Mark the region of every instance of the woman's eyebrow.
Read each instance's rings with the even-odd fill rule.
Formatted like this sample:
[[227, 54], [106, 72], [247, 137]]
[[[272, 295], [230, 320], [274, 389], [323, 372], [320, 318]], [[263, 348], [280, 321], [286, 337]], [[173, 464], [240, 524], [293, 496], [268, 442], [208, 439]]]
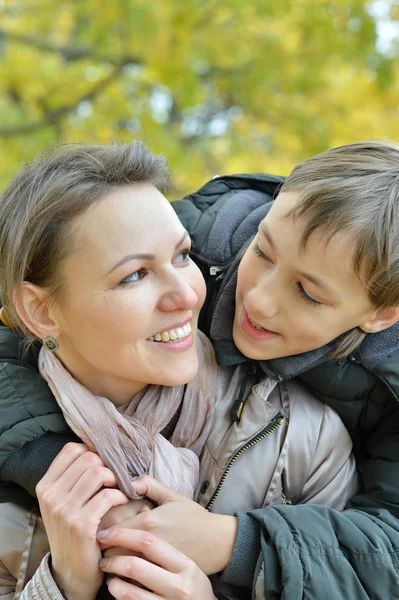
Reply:
[[178, 249], [182, 244], [186, 237], [190, 235], [189, 234], [187, 230], [184, 230], [184, 232], [182, 236], [175, 246], [175, 249]]
[[110, 269], [107, 274], [109, 274], [119, 267], [120, 266], [132, 260], [138, 259], [145, 260], [153, 260], [155, 259], [155, 255], [147, 253], [137, 253], [133, 254], [129, 254], [127, 255], [123, 258]]
[[[127, 255], [119, 261], [108, 271], [107, 275], [114, 271], [116, 269], [124, 264], [129, 261], [138, 259], [145, 260], [155, 260], [155, 254], [145, 253], [134, 253]], [[175, 246], [175, 249], [178, 249], [189, 234], [185, 229], [184, 233]]]

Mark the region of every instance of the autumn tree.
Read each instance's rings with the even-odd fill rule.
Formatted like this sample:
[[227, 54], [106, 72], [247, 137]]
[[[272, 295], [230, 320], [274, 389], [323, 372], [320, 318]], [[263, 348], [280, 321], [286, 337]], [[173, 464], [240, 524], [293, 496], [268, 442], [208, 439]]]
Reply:
[[[0, 0], [0, 184], [5, 185], [23, 160], [29, 160], [43, 148], [59, 140], [83, 142], [141, 139], [154, 151], [166, 153], [175, 176], [178, 194], [195, 189], [216, 173], [252, 171], [287, 173], [297, 162], [332, 145], [366, 138], [399, 137], [398, 100], [399, 84], [394, 48], [382, 53], [378, 48], [374, 4], [358, 0], [281, 0], [277, 1], [253, 0], [77, 0]], [[394, 1], [390, 5], [392, 24], [397, 18]]]

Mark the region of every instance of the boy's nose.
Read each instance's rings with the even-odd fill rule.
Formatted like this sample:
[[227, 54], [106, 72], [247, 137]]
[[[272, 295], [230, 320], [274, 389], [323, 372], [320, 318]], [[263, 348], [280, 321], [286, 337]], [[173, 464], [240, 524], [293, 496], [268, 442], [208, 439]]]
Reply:
[[252, 288], [247, 297], [246, 308], [253, 319], [261, 319], [274, 317], [279, 311], [279, 304], [277, 298], [276, 290], [262, 286]]

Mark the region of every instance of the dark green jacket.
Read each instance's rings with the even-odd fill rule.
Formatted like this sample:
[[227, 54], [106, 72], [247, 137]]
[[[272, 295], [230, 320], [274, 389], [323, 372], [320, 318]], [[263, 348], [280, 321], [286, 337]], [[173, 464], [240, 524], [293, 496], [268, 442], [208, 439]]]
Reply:
[[[261, 545], [265, 572], [264, 590], [267, 600], [299, 600], [303, 598], [314, 600], [354, 600], [399, 598], [399, 323], [384, 332], [367, 336], [355, 354], [344, 360], [329, 362], [328, 357], [338, 340], [321, 349], [296, 356], [259, 362], [264, 373], [279, 380], [297, 377], [318, 397], [337, 411], [351, 435], [362, 478], [362, 491], [350, 501], [345, 511], [341, 513], [329, 508], [315, 505], [279, 506], [253, 511], [250, 515], [259, 524]], [[265, 176], [252, 178], [238, 176], [214, 179], [195, 194], [174, 204], [175, 210], [193, 238], [194, 256], [208, 281], [208, 297], [201, 315], [201, 328], [212, 338], [219, 364], [236, 364], [246, 360], [233, 344], [232, 336], [237, 268], [242, 251], [255, 234], [259, 223], [269, 209], [282, 179]], [[233, 559], [228, 568], [229, 574], [239, 571], [244, 578], [240, 564], [254, 550], [253, 531], [247, 519], [240, 519], [239, 539]]]
[[[235, 554], [225, 574], [227, 582], [247, 586], [253, 580], [254, 556], [260, 549], [265, 569], [264, 590], [267, 600], [301, 600], [354, 600], [399, 598], [399, 328], [395, 325], [384, 333], [368, 336], [355, 355], [337, 363], [330, 363], [326, 357], [335, 344], [303, 355], [259, 363], [263, 372], [280, 380], [298, 376], [305, 385], [340, 414], [353, 439], [356, 455], [362, 470], [363, 489], [342, 514], [322, 506], [309, 505], [272, 507], [241, 516]], [[270, 206], [271, 198], [282, 179], [265, 176], [253, 179], [249, 176], [214, 179], [196, 194], [174, 204], [176, 211], [193, 238], [195, 258], [207, 279], [208, 295], [201, 317], [201, 326], [213, 339], [220, 364], [235, 364], [246, 360], [234, 346], [231, 338], [236, 272], [241, 248], [247, 245]], [[0, 327], [0, 479], [4, 482], [0, 488], [0, 499], [23, 499], [21, 487], [31, 493], [52, 459], [68, 439], [77, 440], [66, 424], [46, 384], [38, 375], [35, 357], [31, 354], [24, 368], [19, 364], [18, 338], [7, 328]]]

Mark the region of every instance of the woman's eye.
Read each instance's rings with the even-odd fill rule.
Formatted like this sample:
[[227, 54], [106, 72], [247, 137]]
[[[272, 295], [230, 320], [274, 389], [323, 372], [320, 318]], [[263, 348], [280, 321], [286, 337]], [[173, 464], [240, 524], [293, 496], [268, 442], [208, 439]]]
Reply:
[[121, 281], [121, 284], [126, 284], [139, 281], [143, 279], [147, 273], [145, 269], [139, 269], [131, 274]]
[[309, 304], [315, 306], [321, 305], [322, 303], [315, 300], [306, 293], [301, 283], [298, 283], [297, 286], [299, 293], [303, 300], [307, 302]]
[[174, 263], [183, 263], [188, 262], [190, 258], [189, 259], [190, 251], [187, 249], [186, 249], [182, 251], [176, 256]]
[[253, 246], [253, 250], [256, 256], [260, 257], [260, 258], [269, 262], [270, 262], [270, 258], [262, 251], [257, 243], [256, 242]]

